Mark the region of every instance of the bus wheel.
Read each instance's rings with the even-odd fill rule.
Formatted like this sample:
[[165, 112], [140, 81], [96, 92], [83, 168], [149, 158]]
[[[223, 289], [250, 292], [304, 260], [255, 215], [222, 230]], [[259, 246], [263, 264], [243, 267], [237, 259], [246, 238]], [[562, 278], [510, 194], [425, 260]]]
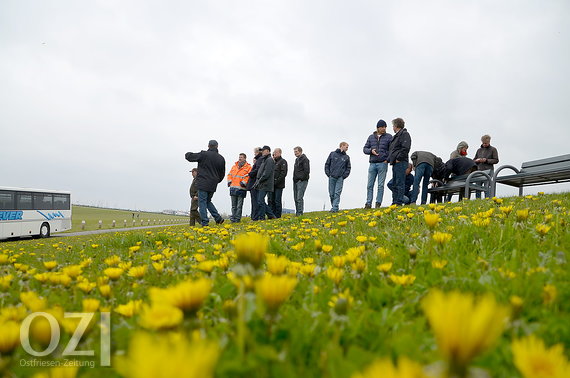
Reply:
[[40, 238], [46, 238], [50, 236], [50, 227], [48, 223], [43, 223], [40, 228]]

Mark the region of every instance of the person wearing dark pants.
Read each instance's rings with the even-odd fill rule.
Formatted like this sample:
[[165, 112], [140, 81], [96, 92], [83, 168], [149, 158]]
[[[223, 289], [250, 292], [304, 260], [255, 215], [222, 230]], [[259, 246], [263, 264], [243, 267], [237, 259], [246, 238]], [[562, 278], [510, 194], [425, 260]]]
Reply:
[[266, 216], [270, 219], [276, 218], [272, 211], [266, 202], [266, 196], [274, 190], [274, 177], [275, 163], [271, 155], [271, 150], [269, 146], [263, 146], [262, 151], [262, 155], [255, 185], [255, 187], [258, 191], [257, 197], [258, 207], [258, 220], [264, 220]]
[[[197, 168], [193, 168], [191, 171], [193, 178], [193, 180], [189, 190], [190, 198], [191, 196], [190, 219], [190, 223], [189, 221], [190, 226], [195, 226], [196, 221], [200, 221], [200, 215], [198, 209], [198, 191], [196, 187], [196, 177], [198, 172]], [[133, 216], [134, 218], [134, 213]]]
[[217, 186], [225, 177], [225, 159], [218, 153], [218, 143], [214, 140], [210, 140], [208, 144], [208, 150], [195, 153], [187, 152], [184, 157], [190, 162], [198, 162], [198, 173], [196, 177], [196, 187], [198, 191], [198, 204], [201, 221], [202, 226], [208, 226], [209, 222], [207, 212], [209, 211], [217, 223], [220, 224], [224, 222], [223, 218], [219, 214], [211, 200], [213, 195], [216, 190]]
[[411, 138], [405, 126], [405, 121], [401, 118], [397, 118], [392, 121], [393, 129], [395, 134], [391, 142], [389, 147], [388, 162], [392, 165], [393, 185], [393, 196], [392, 205], [404, 205], [404, 200], [405, 182], [406, 170], [408, 166], [408, 156], [411, 146]]
[[[494, 169], [494, 165], [499, 162], [498, 152], [496, 148], [490, 145], [491, 135], [484, 135], [480, 138], [482, 143], [480, 148], [476, 152], [474, 158], [475, 164], [477, 162], [478, 170], [483, 171], [488, 170], [491, 177], [493, 176]], [[481, 191], [476, 191], [475, 194], [476, 198], [481, 198]], [[480, 184], [483, 186], [483, 183]]]
[[308, 185], [308, 182], [310, 174], [310, 162], [304, 153], [301, 147], [298, 146], [294, 148], [294, 154], [296, 158], [294, 166], [293, 179], [293, 190], [296, 213], [297, 217], [303, 215], [304, 211], [304, 194]]
[[435, 165], [436, 157], [433, 153], [425, 151], [415, 151], [411, 154], [410, 158], [415, 169], [415, 175], [412, 192], [411, 191], [410, 203], [415, 204], [419, 195], [420, 187], [420, 182], [422, 182], [421, 197], [421, 203], [422, 205], [427, 203], [428, 187], [433, 171]]
[[232, 223], [240, 222], [242, 215], [242, 211], [243, 203], [247, 193], [246, 188], [249, 179], [248, 175], [251, 169], [250, 165], [246, 160], [246, 156], [244, 153], [240, 153], [237, 161], [232, 168], [227, 176], [227, 182], [230, 190], [231, 208], [232, 213], [230, 219]]
[[275, 162], [274, 185], [274, 190], [271, 194], [270, 192], [268, 197], [269, 205], [272, 211], [277, 218], [281, 218], [282, 212], [282, 196], [283, 190], [285, 186], [285, 179], [287, 175], [288, 169], [287, 161], [282, 158], [282, 150], [279, 148], [275, 148], [273, 152], [273, 158]]
[[254, 187], [257, 177], [257, 173], [259, 169], [260, 161], [262, 155], [261, 152], [261, 148], [256, 147], [253, 151], [254, 155], [252, 167], [248, 175], [249, 179], [246, 188], [246, 190], [250, 191], [251, 203], [251, 220], [255, 221], [258, 220], [258, 203], [257, 199], [258, 193], [257, 189]]
[[340, 198], [342, 191], [344, 180], [349, 176], [351, 169], [350, 158], [346, 153], [349, 146], [347, 142], [341, 142], [338, 149], [330, 153], [325, 164], [325, 173], [329, 180], [329, 194], [331, 202], [331, 212], [338, 212], [339, 210]]
[[[411, 200], [413, 193], [412, 188], [414, 184], [414, 175], [410, 172], [412, 172], [412, 164], [408, 164], [408, 166], [405, 172], [404, 198], [404, 204], [408, 204], [413, 203]], [[393, 192], [394, 188], [394, 181], [392, 178], [387, 184], [388, 189]]]

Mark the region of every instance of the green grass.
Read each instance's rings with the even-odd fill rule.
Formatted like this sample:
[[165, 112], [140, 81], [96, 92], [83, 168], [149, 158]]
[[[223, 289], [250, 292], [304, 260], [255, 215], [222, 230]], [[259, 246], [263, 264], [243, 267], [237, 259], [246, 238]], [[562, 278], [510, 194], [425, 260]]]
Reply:
[[[161, 213], [132, 211], [73, 205], [72, 210], [72, 229], [68, 232], [77, 232], [85, 230], [95, 230], [99, 229], [99, 221], [102, 221], [101, 229], [109, 229], [113, 228], [113, 219], [115, 222], [115, 228], [121, 228], [145, 225], [164, 224], [175, 224], [186, 223], [189, 217], [163, 214]], [[82, 227], [82, 221], [85, 221], [85, 228]]]
[[[33, 291], [46, 299], [49, 307], [59, 306], [69, 312], [81, 312], [83, 298], [99, 299], [103, 308], [112, 311], [112, 352], [114, 356], [130, 352], [129, 340], [143, 329], [139, 322], [141, 314], [126, 318], [113, 311], [119, 306], [137, 298], [151, 305], [148, 292], [151, 287], [169, 287], [185, 280], [205, 277], [212, 281], [212, 290], [197, 315], [188, 314], [175, 330], [187, 338], [204, 338], [218, 345], [220, 355], [214, 371], [217, 377], [348, 377], [363, 369], [376, 359], [405, 356], [424, 366], [436, 366], [442, 359], [437, 349], [436, 339], [421, 305], [424, 297], [435, 288], [478, 295], [491, 294], [499, 304], [511, 308], [511, 297], [522, 298], [522, 308], [515, 309], [500, 337], [470, 365], [485, 370], [493, 377], [520, 377], [513, 361], [511, 341], [533, 333], [549, 346], [559, 343], [568, 351], [570, 347], [570, 193], [562, 194], [506, 198], [497, 202], [488, 199], [441, 205], [435, 208], [442, 220], [433, 230], [427, 228], [423, 212], [429, 207], [409, 206], [392, 209], [356, 209], [337, 213], [319, 212], [300, 217], [287, 216], [279, 220], [218, 225], [206, 228], [183, 226], [47, 240], [27, 240], [0, 244], [0, 253], [9, 259], [0, 268], [0, 277], [10, 275], [14, 278], [8, 287], [0, 290], [0, 308], [22, 307], [20, 292]], [[237, 262], [232, 240], [245, 232], [257, 232], [269, 236], [268, 253], [287, 257], [289, 273], [309, 264], [308, 257], [317, 267], [313, 276], [296, 273], [297, 284], [292, 294], [273, 315], [267, 314], [260, 298], [253, 290], [241, 293], [227, 274], [259, 276], [269, 269], [265, 262], [258, 271]], [[37, 274], [60, 275], [64, 267], [85, 262], [80, 278], [101, 286], [110, 256], [119, 256], [122, 262], [147, 267], [145, 277], [137, 279], [125, 273], [116, 281], [111, 281], [112, 295], [105, 298], [97, 287], [87, 294], [79, 289], [76, 277], [66, 284], [40, 280]], [[353, 247], [361, 247], [364, 268], [361, 272], [350, 263], [341, 263], [343, 279], [336, 285], [327, 275], [334, 265], [333, 258], [346, 257]], [[43, 369], [20, 367], [18, 361], [31, 358], [19, 347], [14, 353], [9, 370], [17, 376], [32, 376]], [[337, 314], [329, 304], [332, 298], [347, 289], [354, 300], [345, 314]], [[119, 376], [113, 368], [81, 368], [80, 373], [90, 377]], [[98, 349], [99, 333], [95, 327], [80, 344], [81, 349]], [[391, 281], [389, 274], [416, 276], [414, 283], [404, 287]], [[193, 365], [167, 353], [163, 363], [191, 369]], [[438, 245], [432, 237], [436, 231], [453, 235], [447, 243]], [[229, 263], [208, 271], [199, 262], [224, 260]], [[60, 353], [70, 335], [65, 333], [60, 348], [45, 360], [61, 359]], [[387, 261], [393, 264], [388, 275], [382, 274], [377, 267]], [[56, 261], [58, 265], [49, 274], [43, 264], [47, 261]], [[557, 294], [549, 299], [545, 295], [546, 287], [554, 287]], [[448, 261], [444, 269], [437, 269], [431, 264], [443, 260]], [[164, 271], [157, 271], [154, 265], [158, 260], [164, 263]], [[332, 251], [324, 253], [321, 246], [332, 246]], [[150, 362], [143, 359], [137, 362], [143, 366]], [[528, 216], [516, 212], [529, 209]], [[159, 350], [149, 349], [148, 354], [157, 354]], [[153, 334], [166, 335], [168, 331], [158, 331]]]

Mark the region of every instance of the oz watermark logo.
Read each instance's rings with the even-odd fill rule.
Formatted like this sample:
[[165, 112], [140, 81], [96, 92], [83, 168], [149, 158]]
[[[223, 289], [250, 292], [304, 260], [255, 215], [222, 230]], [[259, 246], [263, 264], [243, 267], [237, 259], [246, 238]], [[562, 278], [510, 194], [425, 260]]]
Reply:
[[[20, 339], [23, 349], [29, 354], [36, 357], [42, 357], [47, 356], [54, 352], [59, 345], [61, 336], [61, 332], [59, 324], [57, 320], [52, 314], [45, 312], [34, 312], [27, 316], [21, 324], [20, 331]], [[81, 339], [86, 332], [95, 314], [96, 313], [71, 313], [65, 312], [63, 318], [78, 318], [80, 319], [72, 336], [62, 352], [62, 356], [95, 356], [95, 350], [76, 350]], [[46, 349], [38, 351], [33, 348], [30, 342], [29, 332], [32, 321], [39, 317], [44, 317], [48, 322], [51, 329], [51, 339]], [[99, 324], [100, 328], [100, 366], [110, 366], [110, 351], [111, 347], [110, 332], [110, 312], [101, 312]]]

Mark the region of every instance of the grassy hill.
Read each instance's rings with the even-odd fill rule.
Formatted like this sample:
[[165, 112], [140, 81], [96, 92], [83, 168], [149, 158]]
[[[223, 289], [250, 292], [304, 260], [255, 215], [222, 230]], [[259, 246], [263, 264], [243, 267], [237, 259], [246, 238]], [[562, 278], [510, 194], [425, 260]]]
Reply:
[[[72, 230], [69, 232], [76, 232], [84, 230], [95, 230], [99, 229], [99, 221], [102, 221], [101, 229], [111, 229], [113, 220], [116, 222], [116, 228], [124, 228], [126, 219], [126, 227], [130, 227], [153, 224], [176, 224], [188, 222], [188, 217], [170, 215], [159, 213], [122, 210], [73, 205], [72, 212]], [[82, 221], [85, 221], [85, 228], [82, 230]]]
[[[34, 360], [20, 344], [19, 322], [36, 310], [51, 313], [61, 324], [63, 336], [58, 350], [43, 360], [61, 362], [68, 357], [60, 353], [78, 325], [62, 317], [64, 312], [110, 312], [112, 367], [99, 367], [101, 328], [94, 324], [85, 331], [78, 350], [95, 350], [95, 356], [74, 357], [69, 360], [82, 363], [77, 376], [102, 377], [134, 376], [299, 377], [521, 377], [540, 377], [545, 370], [558, 377], [570, 377], [567, 351], [570, 347], [570, 193], [562, 194], [464, 201], [455, 203], [310, 213], [302, 217], [286, 216], [277, 220], [197, 227], [181, 226], [45, 240], [26, 240], [2, 243], [0, 262], [0, 376], [31, 376], [37, 374], [64, 374], [45, 367], [29, 367], [25, 362]], [[50, 333], [44, 322], [30, 329], [32, 342], [38, 351], [48, 345]]]

